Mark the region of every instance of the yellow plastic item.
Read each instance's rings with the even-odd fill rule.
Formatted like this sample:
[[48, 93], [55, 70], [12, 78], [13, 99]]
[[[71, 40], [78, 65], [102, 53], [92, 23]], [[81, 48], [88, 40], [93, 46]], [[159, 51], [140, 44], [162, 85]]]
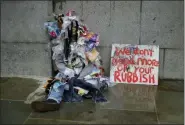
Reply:
[[49, 83], [48, 82], [44, 84], [43, 88], [46, 88]]
[[50, 78], [51, 79], [46, 80], [48, 81], [43, 85], [43, 88], [46, 88], [49, 83], [50, 80], [54, 80]]
[[48, 81], [53, 79], [48, 79], [47, 81], [43, 86], [43, 88], [46, 88], [49, 83]]
[[86, 54], [88, 59], [92, 62], [95, 61], [99, 54], [99, 52], [94, 48], [91, 52], [87, 52]]
[[82, 96], [83, 94], [84, 96], [85, 92], [83, 89], [79, 89], [78, 94]]

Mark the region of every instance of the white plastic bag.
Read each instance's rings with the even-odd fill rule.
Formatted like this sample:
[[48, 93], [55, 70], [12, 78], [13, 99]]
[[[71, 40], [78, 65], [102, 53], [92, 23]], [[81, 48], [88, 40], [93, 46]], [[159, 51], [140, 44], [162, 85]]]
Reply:
[[64, 63], [59, 61], [64, 61], [62, 60], [55, 60], [55, 62], [56, 66], [59, 71], [59, 72], [63, 73], [65, 71], [66, 67]]
[[45, 87], [44, 89], [43, 85], [40, 85], [35, 91], [29, 94], [25, 102], [23, 103], [28, 104], [30, 104], [34, 101], [42, 101], [46, 99], [46, 95], [47, 95], [45, 92]]
[[84, 80], [87, 82], [93, 85], [97, 88], [99, 88], [99, 83], [97, 78], [91, 78], [93, 79]]
[[71, 69], [66, 67], [66, 69], [64, 71], [64, 75], [69, 77], [70, 78], [74, 77], [75, 73], [74, 70]]
[[58, 58], [60, 57], [58, 56], [63, 54], [63, 48], [64, 50], [63, 43], [60, 42], [57, 46], [52, 47], [53, 54], [52, 59], [55, 60]]
[[77, 39], [79, 40], [76, 42], [80, 45], [84, 45], [86, 40], [86, 38], [85, 37], [81, 37]]
[[80, 74], [81, 70], [82, 72], [82, 67], [78, 67], [80, 68], [74, 68], [75, 74]]
[[79, 21], [79, 16], [77, 16], [76, 12], [73, 10], [68, 10], [67, 14], [66, 12], [66, 18], [67, 16], [69, 20], [74, 20]]
[[52, 45], [53, 46], [54, 46], [58, 45], [63, 42], [64, 41], [62, 41], [59, 39], [54, 39], [51, 41]]
[[112, 87], [113, 86], [117, 84], [115, 84], [111, 82], [110, 83], [110, 78], [108, 77], [104, 77], [106, 76], [100, 78], [100, 82], [101, 82], [105, 81], [108, 85], [108, 87]]

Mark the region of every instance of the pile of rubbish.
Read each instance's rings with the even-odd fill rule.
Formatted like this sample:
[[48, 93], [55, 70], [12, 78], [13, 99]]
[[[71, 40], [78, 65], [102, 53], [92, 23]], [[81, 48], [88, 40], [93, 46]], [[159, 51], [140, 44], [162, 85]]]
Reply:
[[[102, 62], [100, 54], [96, 48], [100, 42], [99, 38], [99, 34], [93, 32], [84, 24], [80, 20], [75, 11], [69, 11], [65, 16], [64, 14], [54, 15], [55, 21], [49, 22], [44, 23], [44, 25], [50, 38], [53, 53], [52, 58], [54, 61], [58, 70], [58, 72], [54, 78], [50, 78], [45, 85], [44, 90], [47, 96], [46, 100], [54, 100], [58, 104], [62, 102], [62, 101], [67, 102], [82, 102], [84, 98], [91, 98], [95, 103], [100, 102], [106, 102], [107, 100], [102, 93], [107, 90], [110, 84], [108, 77], [104, 76], [104, 69], [102, 65]], [[37, 105], [43, 105], [37, 101], [32, 101], [32, 108], [39, 110]]]

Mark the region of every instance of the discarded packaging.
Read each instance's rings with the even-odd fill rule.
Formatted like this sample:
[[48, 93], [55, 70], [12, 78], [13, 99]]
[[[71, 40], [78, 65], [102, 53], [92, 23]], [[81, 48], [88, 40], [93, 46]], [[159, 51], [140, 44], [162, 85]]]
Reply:
[[[94, 33], [90, 31], [86, 24], [79, 21], [79, 18], [74, 10], [70, 10], [65, 14], [54, 15], [56, 21], [52, 22], [48, 22], [44, 23], [44, 27], [48, 30], [48, 35], [52, 38], [51, 42], [52, 48], [53, 53], [52, 58], [55, 62], [57, 68], [59, 72], [54, 78], [49, 80], [45, 87], [46, 94], [48, 94], [48, 98], [47, 98], [45, 103], [47, 103], [47, 100], [53, 100], [58, 105], [62, 100], [65, 102], [81, 102], [83, 101], [82, 97], [91, 97], [94, 102], [107, 102], [106, 98], [103, 96], [102, 92], [108, 89], [108, 86], [111, 86], [111, 83], [109, 82], [109, 78], [104, 76], [104, 71], [100, 54], [96, 48], [100, 44], [99, 34]], [[40, 92], [43, 93], [43, 91]]]

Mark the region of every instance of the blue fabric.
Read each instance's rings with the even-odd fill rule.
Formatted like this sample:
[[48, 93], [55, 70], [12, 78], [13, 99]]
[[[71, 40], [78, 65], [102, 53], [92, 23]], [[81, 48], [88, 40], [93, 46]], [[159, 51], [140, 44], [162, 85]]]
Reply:
[[74, 89], [71, 91], [66, 90], [64, 91], [63, 100], [65, 102], [83, 102], [83, 98], [75, 92], [74, 93]]
[[47, 100], [50, 99], [54, 100], [58, 103], [59, 103], [63, 100], [65, 102], [82, 102], [83, 100], [83, 98], [75, 92], [73, 88], [72, 89], [70, 85], [69, 90], [65, 90], [65, 89], [67, 85], [68, 84], [64, 84], [58, 81], [54, 83], [52, 88], [50, 90], [50, 94], [49, 92]]
[[46, 99], [52, 99], [56, 101], [58, 103], [60, 103], [62, 101], [62, 97], [64, 92], [65, 84], [61, 83], [60, 81], [56, 81], [53, 85], [51, 89], [50, 90], [49, 95], [48, 93], [48, 98]]

